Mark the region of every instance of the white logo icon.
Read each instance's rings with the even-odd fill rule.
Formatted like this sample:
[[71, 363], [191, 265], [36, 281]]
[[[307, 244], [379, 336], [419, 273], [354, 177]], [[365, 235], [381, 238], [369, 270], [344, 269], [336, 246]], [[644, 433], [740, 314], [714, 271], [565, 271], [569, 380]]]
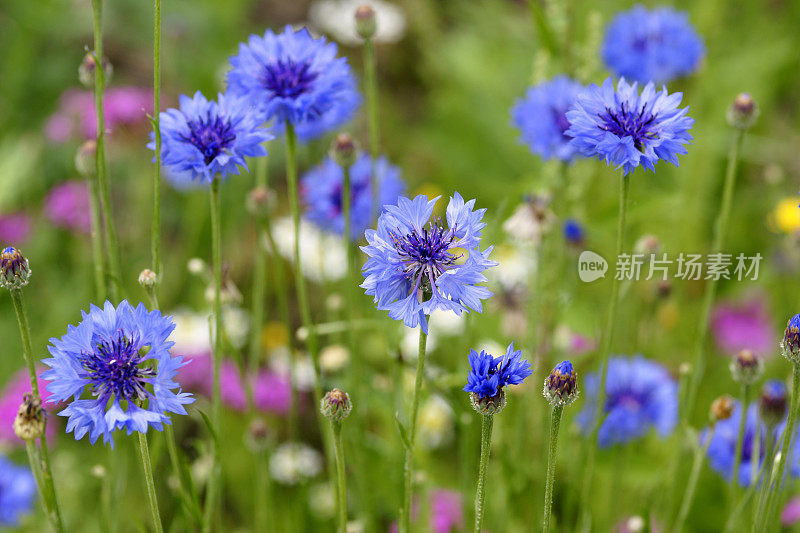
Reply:
[[596, 253], [585, 249], [580, 255], [578, 259], [578, 275], [582, 282], [591, 282], [604, 277], [608, 269], [608, 263], [603, 257]]

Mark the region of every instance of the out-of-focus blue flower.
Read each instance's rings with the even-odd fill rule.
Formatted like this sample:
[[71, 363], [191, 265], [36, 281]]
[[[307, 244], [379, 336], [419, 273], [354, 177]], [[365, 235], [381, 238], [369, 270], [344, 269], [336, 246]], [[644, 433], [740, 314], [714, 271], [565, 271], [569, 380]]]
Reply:
[[[714, 432], [708, 447], [707, 454], [710, 467], [731, 482], [741, 415], [741, 404], [735, 400], [733, 413], [730, 418], [718, 421], [715, 426]], [[742, 449], [738, 474], [738, 483], [742, 486], [749, 486], [752, 481], [753, 460], [757, 462], [759, 470], [765, 455], [765, 441], [766, 431], [763, 425], [759, 425], [759, 457], [754, 456], [754, 445], [756, 441], [756, 430], [758, 418], [756, 404], [751, 404], [747, 410], [745, 417], [745, 429], [742, 444]], [[700, 436], [700, 441], [705, 443], [708, 437], [709, 430], [705, 429]]]
[[283, 32], [277, 34], [268, 29], [263, 36], [251, 35], [246, 43], [240, 43], [239, 54], [229, 59], [232, 69], [228, 75], [228, 91], [234, 95], [245, 97], [252, 106], [259, 110], [263, 121], [274, 121], [275, 128], [283, 128], [286, 122], [291, 123], [300, 139], [305, 140], [313, 138], [339, 126], [351, 118], [360, 103], [361, 98], [346, 58], [337, 58], [337, 45], [322, 38], [313, 38], [305, 27], [296, 31], [287, 25]]
[[[342, 214], [341, 193], [343, 185], [344, 173], [342, 169], [332, 158], [328, 157], [319, 165], [308, 171], [301, 179], [301, 192], [306, 208], [305, 217], [324, 229], [341, 235], [344, 230], [344, 222]], [[362, 236], [372, 220], [373, 204], [371, 183], [372, 161], [368, 154], [362, 153], [350, 168], [351, 200], [351, 239], [355, 241]], [[390, 164], [386, 157], [380, 156], [376, 162], [376, 180], [379, 185], [378, 201], [380, 206], [397, 203], [398, 196], [403, 193], [405, 186], [400, 177], [400, 168]]]
[[482, 398], [486, 398], [496, 396], [500, 389], [508, 385], [514, 385], [522, 383], [532, 372], [529, 361], [522, 358], [522, 352], [514, 349], [512, 341], [503, 357], [494, 357], [483, 350], [479, 353], [474, 350], [470, 350], [469, 359], [470, 368], [467, 385], [462, 390], [473, 393]]
[[42, 374], [42, 378], [50, 382], [46, 388], [51, 392], [50, 403], [70, 402], [58, 415], [68, 417], [66, 432], [73, 431], [77, 441], [88, 433], [92, 445], [102, 434], [104, 442], [113, 444], [113, 431], [124, 428], [129, 435], [134, 431], [145, 433], [150, 426], [160, 431], [171, 422], [167, 413], [187, 414], [183, 406], [194, 401], [192, 394], [172, 391], [180, 386], [173, 379], [179, 368], [184, 364], [181, 356], [172, 356], [169, 350], [175, 344], [167, 339], [176, 326], [170, 317], [163, 317], [160, 311], [149, 311], [140, 303], [135, 309], [125, 300], [116, 307], [108, 300], [102, 309], [92, 305], [89, 313], [82, 312], [82, 321], [76, 326], [69, 325], [67, 334], [59, 339], [50, 339], [49, 353], [54, 357], [42, 361], [51, 368]]
[[[218, 101], [208, 101], [198, 90], [192, 98], [180, 95], [180, 109], [170, 109], [160, 113], [160, 126], [162, 138], [162, 163], [175, 175], [210, 184], [217, 175], [224, 179], [228, 173], [239, 174], [239, 166], [247, 168], [245, 157], [267, 156], [267, 152], [262, 143], [274, 138], [268, 131], [260, 127], [260, 122], [245, 100], [218, 94]], [[150, 149], [155, 150], [154, 136], [151, 132]]]
[[[606, 386], [606, 396], [603, 411], [603, 420], [598, 433], [598, 443], [600, 447], [626, 442], [642, 437], [654, 428], [661, 436], [667, 436], [673, 431], [678, 419], [678, 389], [677, 384], [664, 367], [641, 356], [627, 357], [616, 356], [609, 359]], [[587, 376], [585, 382], [586, 405], [578, 417], [578, 421], [583, 430], [588, 433], [592, 431], [597, 415], [597, 401], [600, 376], [595, 373]]]
[[566, 113], [573, 105], [576, 97], [585, 87], [566, 76], [558, 76], [550, 80], [529, 88], [524, 98], [518, 99], [511, 111], [513, 124], [520, 130], [522, 142], [528, 145], [531, 151], [545, 159], [557, 158], [563, 161], [571, 161], [578, 150], [570, 144], [571, 137], [564, 135], [570, 124], [566, 117]]
[[566, 113], [571, 126], [565, 133], [572, 137], [571, 143], [587, 157], [595, 156], [616, 168], [622, 167], [626, 175], [640, 165], [652, 171], [659, 160], [665, 160], [678, 166], [677, 154], [687, 154], [684, 144], [688, 144], [693, 138], [688, 132], [695, 120], [686, 115], [688, 108], [678, 108], [682, 98], [682, 93], [668, 94], [666, 88], [657, 92], [653, 83], [648, 83], [639, 95], [637, 83], [628, 84], [624, 78], [620, 78], [615, 91], [612, 80], [608, 77], [602, 86], [592, 85], [578, 96], [574, 107]]
[[498, 264], [489, 259], [492, 247], [480, 250], [481, 231], [486, 226], [482, 221], [485, 209], [474, 210], [475, 199], [466, 202], [457, 191], [450, 200], [446, 210], [447, 228], [439, 217], [431, 218], [438, 197], [430, 201], [423, 194], [411, 199], [399, 197], [396, 205], [386, 205], [377, 222], [377, 230], [368, 229], [365, 234], [368, 245], [360, 248], [370, 257], [362, 269], [365, 279], [361, 286], [367, 294], [373, 296], [379, 310], [388, 310], [390, 318], [403, 321], [408, 328], [419, 326], [427, 333], [427, 316], [436, 309], [452, 311], [458, 315], [471, 309], [482, 313], [482, 301], [492, 294], [487, 288], [478, 284], [488, 281], [482, 271]]
[[761, 420], [769, 427], [773, 428], [782, 422], [787, 416], [788, 407], [787, 388], [782, 380], [772, 379], [765, 382], [758, 400], [758, 410]]
[[16, 465], [4, 457], [0, 455], [0, 526], [17, 526], [22, 515], [29, 513], [33, 505], [36, 493], [35, 479], [30, 470], [26, 467]]
[[565, 220], [563, 226], [564, 237], [567, 242], [574, 244], [582, 244], [584, 237], [584, 228], [577, 220], [570, 218]]
[[705, 53], [705, 49], [702, 40], [690, 23], [686, 14], [666, 7], [649, 10], [640, 4], [630, 10], [618, 14], [611, 22], [606, 31], [602, 51], [603, 60], [609, 69], [618, 77], [624, 77], [641, 82], [667, 83], [678, 77], [687, 75], [697, 70]]

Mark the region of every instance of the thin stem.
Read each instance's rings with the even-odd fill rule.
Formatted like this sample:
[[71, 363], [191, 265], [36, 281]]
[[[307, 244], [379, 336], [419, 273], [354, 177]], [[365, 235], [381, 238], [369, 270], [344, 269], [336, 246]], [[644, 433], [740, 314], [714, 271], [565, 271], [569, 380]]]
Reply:
[[161, 183], [160, 169], [161, 165], [161, 146], [160, 113], [161, 67], [161, 0], [154, 0], [154, 65], [153, 78], [154, 106], [153, 123], [156, 158], [153, 179], [153, 211], [152, 234], [152, 267], [160, 279], [162, 275], [162, 268], [160, 256], [160, 235], [161, 217], [160, 213], [161, 199], [160, 189]]
[[476, 488], [475, 505], [475, 516], [474, 533], [481, 533], [485, 506], [487, 476], [491, 447], [491, 438], [493, 426], [493, 414], [482, 414], [481, 437], [481, 447], [478, 482]]
[[[753, 514], [754, 521], [752, 526], [753, 528], [753, 533], [757, 532], [763, 523], [761, 519], [762, 511], [766, 502], [771, 482], [771, 478], [774, 468], [775, 439], [774, 434], [774, 427], [767, 426], [766, 437], [766, 453], [763, 460], [764, 466], [762, 467], [763, 473], [760, 486], [758, 498], [756, 502], [755, 512]], [[756, 483], [757, 479], [752, 482]], [[756, 455], [752, 457], [760, 457]]]
[[[717, 280], [713, 278], [708, 281], [708, 286], [704, 295], [695, 350], [696, 354], [692, 377], [689, 384], [682, 412], [684, 422], [687, 420], [693, 410], [698, 389], [703, 377], [707, 360], [707, 352], [705, 348], [708, 331], [709, 318], [716, 292]], [[711, 249], [713, 253], [720, 253], [724, 245], [728, 227], [735, 183], [737, 165], [744, 136], [744, 130], [737, 130], [730, 149], [725, 176], [719, 214], [716, 220], [714, 231], [714, 237]]]
[[[589, 524], [591, 503], [590, 498], [598, 436], [603, 408], [605, 401], [608, 364], [616, 319], [620, 284], [616, 276], [612, 282], [611, 298], [607, 316], [606, 325], [603, 335], [603, 342], [600, 354], [601, 367], [600, 372], [600, 383], [597, 391], [596, 410], [593, 429], [588, 444], [588, 453], [581, 502], [584, 526]], [[629, 175], [623, 175], [620, 182], [619, 211], [616, 246], [614, 258], [619, 257], [623, 251], [630, 183]]]
[[[253, 323], [248, 351], [249, 355], [247, 369], [252, 372], [258, 368], [262, 349], [261, 341], [264, 316], [264, 299], [266, 280], [267, 253], [261, 241], [261, 228], [259, 223], [256, 234], [255, 257], [253, 272], [252, 307], [251, 312]], [[264, 156], [256, 159], [256, 187], [265, 187], [267, 180], [267, 160]], [[263, 214], [257, 214], [256, 219], [262, 218]], [[251, 389], [248, 395], [252, 403]]]
[[738, 475], [739, 468], [741, 461], [741, 455], [745, 431], [747, 406], [748, 406], [750, 399], [750, 385], [745, 383], [742, 386], [742, 394], [739, 425], [739, 429], [736, 443], [733, 467], [732, 473], [733, 471], [732, 484], [734, 489], [734, 493], [738, 493], [739, 482]]
[[686, 488], [674, 529], [675, 533], [679, 533], [683, 530], [683, 526], [691, 508], [702, 464], [714, 433], [713, 425], [707, 436], [706, 442], [701, 446], [697, 446], [689, 479]]
[[543, 521], [543, 532], [550, 532], [554, 481], [558, 442], [558, 435], [562, 417], [563, 405], [554, 405], [552, 409], [551, 418], [548, 453], [547, 474], [545, 489], [544, 514]]
[[150, 459], [149, 450], [146, 434], [138, 432], [138, 443], [146, 484], [149, 504], [154, 526], [156, 533], [163, 533], [163, 529], [158, 508], [158, 503], [153, 476], [152, 467]]
[[[41, 446], [41, 452], [36, 454], [41, 459], [40, 463], [31, 465], [34, 472], [41, 471], [41, 479], [37, 478], [37, 482], [43, 483], [39, 490], [47, 516], [55, 532], [63, 532], [64, 528], [60, 510], [57, 499], [56, 492], [46, 440], [45, 427], [43, 427], [42, 434], [40, 438]], [[11, 289], [10, 293], [17, 317], [19, 329], [23, 347], [23, 353], [28, 369], [31, 388], [34, 398], [41, 404], [41, 399], [33, 355], [29, 325], [21, 289]], [[44, 423], [46, 427], [46, 417]]]
[[411, 415], [409, 419], [408, 438], [408, 443], [406, 450], [404, 465], [404, 493], [403, 506], [400, 512], [400, 533], [410, 533], [410, 514], [412, 501], [413, 485], [413, 465], [416, 431], [416, 426], [420, 393], [422, 385], [424, 373], [424, 365], [426, 353], [427, 335], [420, 326], [419, 345], [415, 381], [412, 399]]
[[377, 172], [377, 162], [379, 155], [379, 130], [377, 76], [376, 71], [376, 60], [373, 40], [367, 37], [364, 41], [364, 61], [365, 89], [368, 120], [368, 128], [371, 162], [370, 184], [372, 196], [373, 219], [376, 218], [379, 208], [379, 186]]
[[336, 459], [337, 477], [338, 529], [339, 533], [346, 533], [347, 527], [347, 497], [346, 480], [345, 463], [343, 445], [341, 433], [342, 431], [342, 422], [332, 420], [331, 425], [333, 432], [333, 440]]
[[105, 268], [105, 262], [102, 239], [101, 216], [98, 194], [98, 188], [95, 175], [91, 175], [87, 177], [90, 202], [91, 224], [92, 250], [94, 270], [95, 292], [97, 298], [100, 302], [105, 301], [106, 297]]
[[111, 217], [107, 171], [105, 156], [105, 134], [103, 96], [105, 81], [102, 65], [103, 52], [102, 15], [102, 0], [92, 0], [94, 40], [95, 81], [94, 94], [96, 118], [96, 157], [95, 162], [98, 185], [100, 204], [103, 216], [106, 256], [109, 272], [108, 292], [115, 302], [119, 301], [120, 285], [121, 280], [119, 258], [119, 247], [115, 227]]
[[217, 494], [220, 481], [220, 454], [217, 440], [220, 434], [220, 363], [222, 356], [222, 338], [223, 332], [221, 294], [222, 275], [221, 262], [221, 228], [220, 181], [220, 177], [214, 177], [210, 189], [212, 233], [212, 258], [214, 277], [214, 332], [212, 412], [211, 421], [217, 438], [213, 439], [213, 467], [207, 490], [204, 523], [204, 531], [210, 530], [217, 504]]

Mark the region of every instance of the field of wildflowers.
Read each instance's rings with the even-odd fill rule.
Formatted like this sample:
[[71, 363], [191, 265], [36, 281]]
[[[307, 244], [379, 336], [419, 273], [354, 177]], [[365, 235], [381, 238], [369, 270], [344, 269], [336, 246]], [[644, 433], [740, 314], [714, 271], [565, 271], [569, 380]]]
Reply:
[[0, 336], [0, 530], [66, 532], [390, 532], [762, 532], [800, 529], [800, 113], [800, 3], [791, 1], [591, 2], [584, 0], [274, 0], [68, 0], [64, 2], [9, 0], [0, 7]]

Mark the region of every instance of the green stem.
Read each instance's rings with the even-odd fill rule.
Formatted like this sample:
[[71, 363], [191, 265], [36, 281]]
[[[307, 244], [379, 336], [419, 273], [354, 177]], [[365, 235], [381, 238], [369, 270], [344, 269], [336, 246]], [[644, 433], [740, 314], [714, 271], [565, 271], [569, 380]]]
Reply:
[[[687, 421], [693, 409], [698, 389], [703, 377], [707, 360], [707, 352], [705, 348], [708, 331], [709, 318], [716, 292], [717, 281], [713, 278], [708, 281], [708, 286], [704, 295], [695, 350], [696, 354], [692, 377], [686, 396], [682, 412], [683, 422]], [[744, 130], [737, 130], [731, 146], [727, 164], [720, 209], [714, 228], [714, 237], [711, 249], [713, 253], [720, 253], [724, 245], [728, 227], [735, 183], [737, 165], [744, 136]]]
[[94, 94], [96, 117], [96, 157], [95, 162], [98, 185], [100, 204], [103, 216], [106, 256], [109, 272], [108, 292], [115, 302], [119, 302], [121, 275], [120, 277], [119, 247], [115, 227], [111, 217], [107, 171], [105, 156], [105, 132], [103, 98], [105, 82], [102, 65], [103, 51], [102, 16], [102, 0], [92, 0], [94, 40], [95, 80]]
[[377, 216], [379, 208], [379, 186], [377, 172], [377, 162], [379, 155], [379, 130], [378, 107], [378, 98], [375, 51], [372, 39], [368, 38], [364, 40], [364, 66], [366, 103], [368, 119], [368, 127], [371, 161], [370, 185], [372, 194], [373, 219]]
[[558, 436], [563, 410], [563, 405], [553, 405], [551, 416], [551, 420], [549, 442], [548, 452], [547, 475], [545, 489], [544, 513], [543, 524], [543, 532], [550, 532], [554, 481], [558, 442]]
[[[56, 492], [46, 440], [45, 427], [40, 438], [42, 452], [35, 454], [42, 459], [39, 465], [31, 465], [34, 472], [41, 471], [41, 479], [36, 479], [43, 484], [39, 488], [45, 510], [53, 529], [57, 532], [63, 532], [64, 528], [60, 510], [57, 499]], [[17, 317], [23, 348], [23, 353], [28, 369], [31, 388], [34, 398], [41, 404], [41, 399], [33, 355], [29, 325], [21, 289], [11, 289], [10, 293]]]
[[413, 465], [416, 431], [416, 426], [420, 394], [424, 373], [424, 365], [426, 354], [427, 335], [420, 325], [419, 345], [414, 389], [412, 399], [411, 415], [409, 420], [408, 441], [406, 448], [404, 467], [404, 493], [403, 506], [400, 512], [400, 533], [410, 533], [410, 516], [412, 502], [413, 484]]
[[[766, 502], [774, 468], [775, 439], [773, 436], [774, 427], [767, 425], [766, 436], [766, 453], [763, 460], [762, 475], [758, 498], [756, 502], [755, 512], [753, 514], [754, 521], [752, 526], [754, 533], [759, 530], [763, 522], [760, 520], [764, 506]], [[752, 457], [759, 457], [757, 454]], [[757, 479], [752, 482], [757, 483]]]
[[161, 183], [161, 146], [160, 113], [161, 69], [161, 0], [154, 0], [154, 58], [153, 62], [154, 68], [153, 78], [154, 106], [153, 123], [156, 159], [153, 178], [153, 211], [152, 234], [152, 267], [161, 281], [162, 269], [160, 255], [160, 237], [161, 217], [160, 213], [161, 199], [160, 189]]
[[[267, 254], [261, 240], [261, 230], [259, 223], [255, 246], [255, 259], [253, 271], [253, 284], [251, 308], [252, 322], [251, 335], [248, 352], [249, 356], [247, 370], [251, 372], [256, 371], [260, 363], [262, 346], [261, 340], [264, 317], [264, 300], [266, 277]], [[265, 187], [267, 179], [267, 161], [265, 157], [261, 157], [256, 160], [256, 187]], [[252, 404], [252, 390], [248, 384], [248, 401]], [[257, 219], [265, 215], [257, 214]]]
[[733, 468], [732, 484], [734, 488], [734, 493], [738, 493], [739, 481], [738, 473], [741, 460], [741, 455], [745, 431], [747, 409], [750, 399], [750, 385], [745, 383], [742, 386], [742, 397], [740, 411], [739, 429], [736, 443]]
[[761, 523], [768, 527], [773, 523], [775, 510], [779, 500], [783, 485], [784, 477], [783, 478], [788, 456], [790, 455], [791, 445], [800, 408], [800, 364], [793, 362], [793, 380], [791, 404], [787, 424], [783, 434], [781, 449], [781, 453], [774, 488], [768, 487], [768, 495], [765, 508], [765, 514], [763, 517], [766, 521]]
[[484, 516], [486, 491], [487, 474], [491, 448], [491, 438], [493, 426], [493, 414], [482, 414], [481, 437], [481, 449], [480, 456], [479, 473], [475, 499], [475, 516], [474, 533], [481, 533]]
[[157, 495], [154, 482], [146, 433], [138, 432], [138, 443], [146, 484], [149, 504], [154, 526], [156, 533], [163, 533], [163, 528], [159, 513]]
[[106, 297], [105, 268], [105, 263], [102, 240], [101, 216], [98, 194], [98, 188], [95, 175], [89, 175], [87, 181], [89, 190], [91, 221], [92, 250], [94, 269], [95, 294], [99, 302], [105, 301]]
[[713, 425], [707, 436], [707, 440], [702, 446], [698, 446], [696, 450], [689, 479], [686, 488], [674, 529], [675, 533], [679, 533], [683, 530], [683, 526], [691, 508], [703, 460], [714, 433]]
[[333, 438], [336, 461], [337, 476], [338, 528], [339, 533], [346, 533], [347, 527], [347, 501], [346, 478], [344, 452], [341, 433], [342, 429], [342, 421], [332, 421], [331, 425], [333, 432]]
[[213, 447], [213, 466], [207, 489], [204, 522], [204, 531], [210, 531], [216, 510], [218, 498], [217, 494], [220, 483], [220, 457], [218, 441], [220, 434], [220, 363], [222, 356], [222, 338], [223, 332], [221, 294], [222, 275], [221, 262], [221, 228], [220, 181], [220, 177], [214, 177], [210, 188], [212, 235], [212, 258], [214, 278], [214, 337], [213, 360], [213, 385], [211, 422], [217, 437], [212, 439]]
[[[605, 401], [608, 364], [617, 314], [620, 284], [618, 278], [614, 276], [610, 301], [600, 356], [601, 363], [600, 374], [600, 381], [597, 394], [595, 418], [591, 437], [588, 441], [588, 453], [581, 502], [581, 506], [584, 526], [589, 525], [591, 504], [590, 498], [598, 436], [603, 408]], [[624, 244], [630, 183], [629, 175], [623, 175], [620, 183], [619, 210], [617, 236], [614, 260], [622, 254]]]

